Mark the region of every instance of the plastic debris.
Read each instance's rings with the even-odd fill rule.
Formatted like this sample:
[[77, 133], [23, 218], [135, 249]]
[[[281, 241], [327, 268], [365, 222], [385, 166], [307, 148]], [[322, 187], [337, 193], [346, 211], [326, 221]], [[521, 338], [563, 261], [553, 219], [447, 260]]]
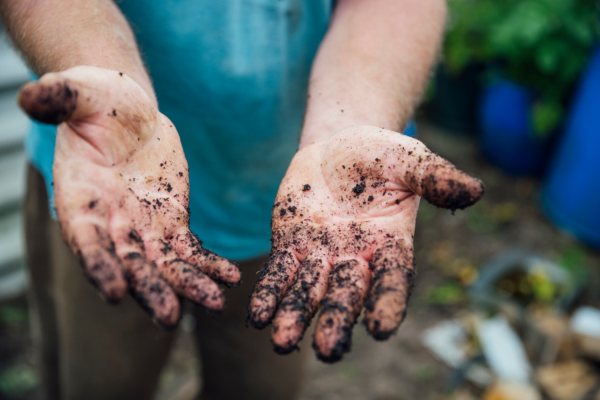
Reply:
[[536, 380], [542, 389], [548, 396], [551, 400], [578, 400], [582, 399], [598, 385], [599, 378], [597, 374], [589, 364], [579, 360], [571, 360], [571, 361], [544, 366], [539, 368], [536, 373]]
[[573, 332], [600, 338], [600, 310], [588, 306], [584, 306], [575, 311], [571, 319], [570, 327]]
[[512, 382], [528, 383], [531, 372], [531, 367], [520, 339], [503, 316], [497, 316], [481, 322], [478, 327], [477, 332], [486, 360], [491, 368], [497, 375], [500, 379]]
[[571, 332], [573, 333], [577, 349], [580, 354], [596, 360], [600, 360], [600, 310], [587, 306], [576, 310], [571, 319], [570, 326]]
[[482, 400], [541, 400], [542, 397], [538, 390], [533, 386], [529, 384], [515, 382], [499, 381], [489, 387], [482, 397]]
[[423, 333], [422, 340], [423, 344], [431, 351], [433, 355], [451, 367], [457, 369], [462, 368], [468, 365], [465, 375], [468, 380], [481, 387], [485, 387], [493, 382], [493, 376], [487, 368], [477, 363], [469, 365], [468, 344], [468, 333], [464, 325], [460, 322], [456, 320], [441, 321], [434, 327], [427, 330]]

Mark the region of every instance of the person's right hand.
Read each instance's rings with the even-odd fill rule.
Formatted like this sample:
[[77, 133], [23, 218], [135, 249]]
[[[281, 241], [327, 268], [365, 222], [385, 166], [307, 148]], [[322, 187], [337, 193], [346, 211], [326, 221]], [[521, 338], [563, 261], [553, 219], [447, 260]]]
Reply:
[[166, 327], [175, 326], [179, 319], [180, 307], [177, 295], [184, 296], [212, 311], [218, 312], [223, 308], [224, 298], [217, 281], [232, 286], [239, 284], [241, 276], [239, 270], [230, 262], [203, 248], [202, 243], [189, 229], [189, 185], [187, 164], [177, 131], [171, 122], [155, 108], [151, 98], [142, 88], [125, 74], [101, 68], [80, 66], [58, 73], [45, 74], [39, 81], [26, 84], [19, 94], [19, 104], [31, 117], [41, 122], [58, 125], [53, 172], [56, 210], [64, 238], [81, 262], [86, 274], [107, 301], [117, 302], [129, 291], [157, 322]]

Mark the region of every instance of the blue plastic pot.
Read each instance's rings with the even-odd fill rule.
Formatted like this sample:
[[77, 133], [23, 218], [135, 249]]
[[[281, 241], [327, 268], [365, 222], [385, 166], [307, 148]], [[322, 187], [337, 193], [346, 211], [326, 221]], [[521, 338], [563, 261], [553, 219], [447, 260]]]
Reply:
[[525, 88], [512, 82], [504, 80], [493, 83], [485, 88], [482, 94], [479, 112], [480, 134], [480, 142], [484, 155], [489, 162], [509, 173], [519, 175], [535, 175], [541, 173], [546, 162], [549, 149], [549, 143], [536, 138], [532, 132], [531, 117], [532, 94]]
[[600, 47], [595, 50], [587, 70], [583, 77], [579, 90], [575, 97], [563, 137], [559, 141], [556, 151], [550, 161], [548, 171], [544, 181], [542, 193], [542, 205], [548, 216], [559, 226], [571, 232], [581, 240], [600, 249]]

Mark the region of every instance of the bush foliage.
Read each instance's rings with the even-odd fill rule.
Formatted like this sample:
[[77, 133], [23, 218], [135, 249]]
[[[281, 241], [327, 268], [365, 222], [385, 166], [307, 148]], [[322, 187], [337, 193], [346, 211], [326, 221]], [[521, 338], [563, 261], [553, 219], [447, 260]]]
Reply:
[[533, 107], [532, 122], [535, 133], [546, 135], [558, 127], [577, 81], [595, 44], [600, 33], [598, 0], [449, 0], [450, 12], [449, 30], [444, 45], [444, 63], [450, 71], [458, 73], [470, 63], [495, 63], [499, 65], [504, 76], [531, 89], [536, 98]]

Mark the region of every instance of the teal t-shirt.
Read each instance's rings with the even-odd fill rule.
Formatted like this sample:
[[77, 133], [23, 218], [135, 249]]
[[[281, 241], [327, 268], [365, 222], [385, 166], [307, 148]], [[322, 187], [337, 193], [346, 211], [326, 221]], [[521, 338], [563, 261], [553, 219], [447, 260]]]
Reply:
[[[161, 111], [173, 121], [179, 132], [190, 170], [190, 192], [191, 228], [204, 242], [206, 247], [229, 259], [242, 260], [268, 253], [270, 246], [270, 212], [280, 182], [297, 148], [304, 113], [309, 74], [314, 55], [327, 29], [332, 9], [332, 0], [164, 0], [158, 1], [124, 0], [117, 3], [130, 23], [153, 82]], [[52, 168], [56, 127], [35, 123], [26, 140], [26, 148], [30, 161], [43, 175], [46, 181], [52, 208]]]

